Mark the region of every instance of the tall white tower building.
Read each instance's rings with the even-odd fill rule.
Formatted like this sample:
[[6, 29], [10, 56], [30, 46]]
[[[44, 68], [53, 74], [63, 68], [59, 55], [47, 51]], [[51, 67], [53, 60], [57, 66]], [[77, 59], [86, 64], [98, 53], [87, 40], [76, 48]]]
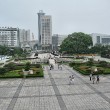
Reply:
[[50, 15], [44, 15], [46, 14], [42, 12], [44, 11], [39, 11], [38, 16], [38, 35], [39, 45], [40, 49], [45, 50], [50, 50], [52, 46], [52, 19]]

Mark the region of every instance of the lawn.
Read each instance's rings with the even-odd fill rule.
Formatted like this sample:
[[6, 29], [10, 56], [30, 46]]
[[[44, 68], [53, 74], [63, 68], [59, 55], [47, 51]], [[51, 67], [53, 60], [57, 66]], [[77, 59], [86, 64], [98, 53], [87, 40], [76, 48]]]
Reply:
[[12, 70], [14, 71], [10, 71], [2, 75], [0, 75], [0, 78], [20, 78], [24, 76], [19, 74], [19, 70]]

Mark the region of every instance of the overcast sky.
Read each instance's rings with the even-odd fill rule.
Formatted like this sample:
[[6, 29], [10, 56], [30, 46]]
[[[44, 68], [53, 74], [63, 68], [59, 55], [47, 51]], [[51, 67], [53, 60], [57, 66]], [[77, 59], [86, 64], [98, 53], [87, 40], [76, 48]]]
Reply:
[[38, 10], [43, 10], [47, 15], [51, 15], [52, 17], [52, 33], [55, 34], [70, 34], [74, 32], [84, 32], [89, 34], [90, 33], [97, 33], [110, 34], [110, 0], [0, 0], [0, 27], [9, 26], [14, 27], [18, 27], [24, 29], [30, 29], [34, 34], [37, 39], [38, 33], [38, 18], [37, 13], [40, 11]]

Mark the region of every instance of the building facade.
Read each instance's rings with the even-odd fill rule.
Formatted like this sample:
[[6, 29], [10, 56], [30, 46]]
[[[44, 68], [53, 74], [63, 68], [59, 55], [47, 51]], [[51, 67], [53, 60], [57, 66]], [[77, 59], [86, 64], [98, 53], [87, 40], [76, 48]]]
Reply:
[[39, 44], [39, 49], [46, 50], [50, 50], [52, 45], [52, 19], [50, 15], [44, 15], [46, 14], [42, 12], [44, 11], [39, 11], [38, 16], [38, 39], [39, 43], [38, 46]]
[[110, 45], [110, 35], [103, 34], [94, 33], [90, 34], [91, 38], [92, 36], [93, 46], [97, 44], [108, 45]]
[[19, 30], [20, 42], [20, 47], [22, 48], [26, 48], [24, 47], [28, 45], [29, 48], [30, 40], [30, 30], [21, 29]]
[[19, 45], [19, 29], [18, 28], [6, 27], [0, 27], [0, 45], [4, 45], [10, 47], [19, 47], [20, 43]]
[[65, 35], [54, 34], [52, 37], [52, 49], [56, 51], [58, 50], [64, 39], [68, 37], [69, 36]]

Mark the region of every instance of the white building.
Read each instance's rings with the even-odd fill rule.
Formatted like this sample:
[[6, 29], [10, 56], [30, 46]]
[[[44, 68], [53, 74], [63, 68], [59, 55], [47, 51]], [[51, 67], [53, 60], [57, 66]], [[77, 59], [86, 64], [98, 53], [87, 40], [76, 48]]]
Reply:
[[10, 47], [19, 47], [19, 29], [18, 28], [6, 27], [0, 27], [0, 45], [4, 45]]
[[52, 41], [52, 19], [50, 15], [44, 15], [46, 14], [42, 12], [44, 11], [39, 11], [38, 16], [38, 35], [39, 45], [40, 49], [45, 50], [51, 49]]
[[110, 45], [110, 35], [103, 34], [94, 33], [90, 34], [91, 38], [92, 36], [93, 46], [97, 44], [108, 45]]

